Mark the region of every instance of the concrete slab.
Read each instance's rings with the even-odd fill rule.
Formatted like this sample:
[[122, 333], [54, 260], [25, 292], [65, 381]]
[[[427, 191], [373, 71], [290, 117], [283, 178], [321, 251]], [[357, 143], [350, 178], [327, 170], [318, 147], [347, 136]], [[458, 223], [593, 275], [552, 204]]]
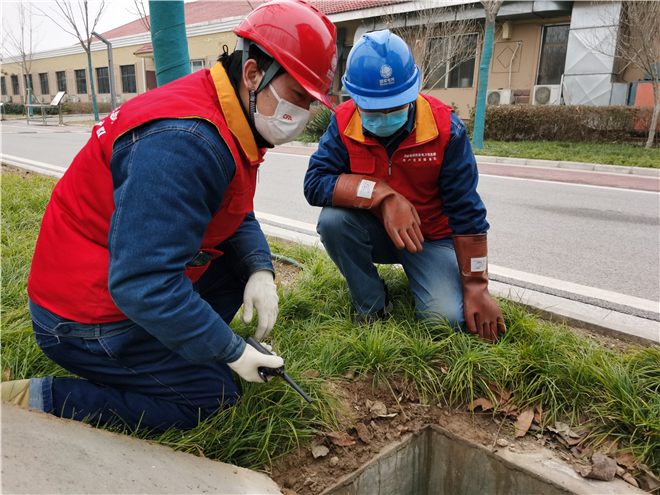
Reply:
[[482, 493], [489, 494], [514, 495], [542, 493], [548, 495], [617, 495], [646, 493], [617, 478], [609, 482], [586, 479], [577, 474], [571, 466], [550, 450], [520, 453], [499, 449], [495, 453], [490, 449], [463, 439], [438, 426], [431, 426], [415, 434], [403, 435], [401, 440], [386, 447], [371, 461], [358, 470], [339, 479], [336, 485], [325, 490], [321, 495], [358, 495], [367, 494], [390, 495], [449, 495]]
[[565, 168], [573, 170], [593, 171], [596, 164], [590, 163], [577, 162], [563, 161], [559, 161], [559, 168]]
[[275, 482], [265, 475], [246, 469], [180, 452], [154, 443], [96, 429], [78, 422], [58, 418], [39, 411], [29, 410], [7, 403], [2, 403], [2, 493], [23, 494], [153, 494], [213, 493], [218, 494], [281, 494]]
[[637, 175], [649, 177], [660, 177], [660, 169], [658, 168], [649, 168], [635, 167], [631, 167], [634, 169], [630, 172], [634, 175]]

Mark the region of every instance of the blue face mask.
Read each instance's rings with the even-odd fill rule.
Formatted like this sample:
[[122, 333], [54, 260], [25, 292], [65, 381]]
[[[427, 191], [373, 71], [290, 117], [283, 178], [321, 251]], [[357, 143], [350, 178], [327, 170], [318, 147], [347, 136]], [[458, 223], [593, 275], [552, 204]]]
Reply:
[[360, 112], [363, 126], [366, 129], [377, 136], [382, 137], [386, 137], [390, 136], [400, 129], [408, 121], [408, 106], [406, 108], [385, 114], [386, 113], [374, 112]]

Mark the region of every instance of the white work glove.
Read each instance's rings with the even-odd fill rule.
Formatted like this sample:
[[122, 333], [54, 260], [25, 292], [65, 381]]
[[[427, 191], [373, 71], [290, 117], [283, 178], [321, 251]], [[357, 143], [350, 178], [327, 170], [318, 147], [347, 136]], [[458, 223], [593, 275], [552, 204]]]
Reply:
[[258, 315], [258, 325], [254, 336], [255, 340], [259, 341], [268, 336], [275, 324], [278, 312], [278, 303], [279, 299], [274, 281], [273, 273], [268, 270], [259, 270], [251, 274], [244, 291], [244, 297], [243, 320], [245, 324], [249, 324], [253, 317], [255, 307]]
[[[247, 381], [251, 382], [264, 383], [258, 372], [258, 367], [277, 368], [282, 367], [284, 363], [282, 358], [274, 354], [270, 355], [262, 354], [250, 345], [247, 344], [243, 353], [238, 360], [226, 364], [242, 378]], [[265, 344], [261, 345], [271, 352], [272, 348]], [[267, 376], [269, 381], [273, 376]]]

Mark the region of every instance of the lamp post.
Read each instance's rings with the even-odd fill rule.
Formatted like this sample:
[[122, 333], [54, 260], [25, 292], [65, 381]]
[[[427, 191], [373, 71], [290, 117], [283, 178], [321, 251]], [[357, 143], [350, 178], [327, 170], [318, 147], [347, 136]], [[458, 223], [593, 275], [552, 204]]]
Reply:
[[[115, 84], [113, 63], [112, 44], [107, 40], [97, 33], [92, 30], [92, 35], [94, 36], [107, 45], [108, 58], [109, 64], [108, 71], [109, 69], [109, 78], [111, 98], [111, 107], [113, 111], [116, 109], [116, 99]], [[91, 73], [89, 77], [92, 77]]]

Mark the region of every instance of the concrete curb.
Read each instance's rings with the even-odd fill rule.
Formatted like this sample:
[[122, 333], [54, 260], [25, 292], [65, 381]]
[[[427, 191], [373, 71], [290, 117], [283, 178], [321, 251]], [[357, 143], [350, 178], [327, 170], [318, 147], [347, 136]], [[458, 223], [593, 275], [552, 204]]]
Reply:
[[[505, 165], [513, 165], [546, 168], [558, 168], [572, 170], [599, 172], [650, 177], [660, 177], [660, 169], [639, 167], [589, 163], [583, 162], [560, 161], [493, 156], [479, 155], [475, 155], [477, 162], [498, 164]], [[308, 148], [317, 149], [319, 143], [306, 143], [294, 141], [280, 146]]]
[[639, 167], [589, 163], [581, 162], [559, 161], [506, 157], [475, 155], [477, 162], [501, 164], [504, 165], [520, 165], [533, 167], [566, 169], [573, 170], [599, 172], [650, 177], [660, 177], [660, 169]]
[[37, 410], [23, 408], [3, 401], [2, 406], [2, 493], [49, 494], [176, 494], [195, 493], [260, 495], [281, 493], [276, 483], [263, 473], [174, 450], [167, 446], [95, 428], [80, 422], [56, 417]]
[[[489, 285], [489, 292], [494, 296], [501, 297], [524, 305], [529, 311], [544, 319], [595, 332], [609, 337], [645, 345], [660, 345], [660, 322], [607, 309], [526, 288], [519, 287], [511, 284], [490, 280]], [[277, 240], [293, 242], [324, 249], [319, 237], [289, 229], [284, 226], [267, 224], [258, 214], [257, 216], [264, 234]]]

